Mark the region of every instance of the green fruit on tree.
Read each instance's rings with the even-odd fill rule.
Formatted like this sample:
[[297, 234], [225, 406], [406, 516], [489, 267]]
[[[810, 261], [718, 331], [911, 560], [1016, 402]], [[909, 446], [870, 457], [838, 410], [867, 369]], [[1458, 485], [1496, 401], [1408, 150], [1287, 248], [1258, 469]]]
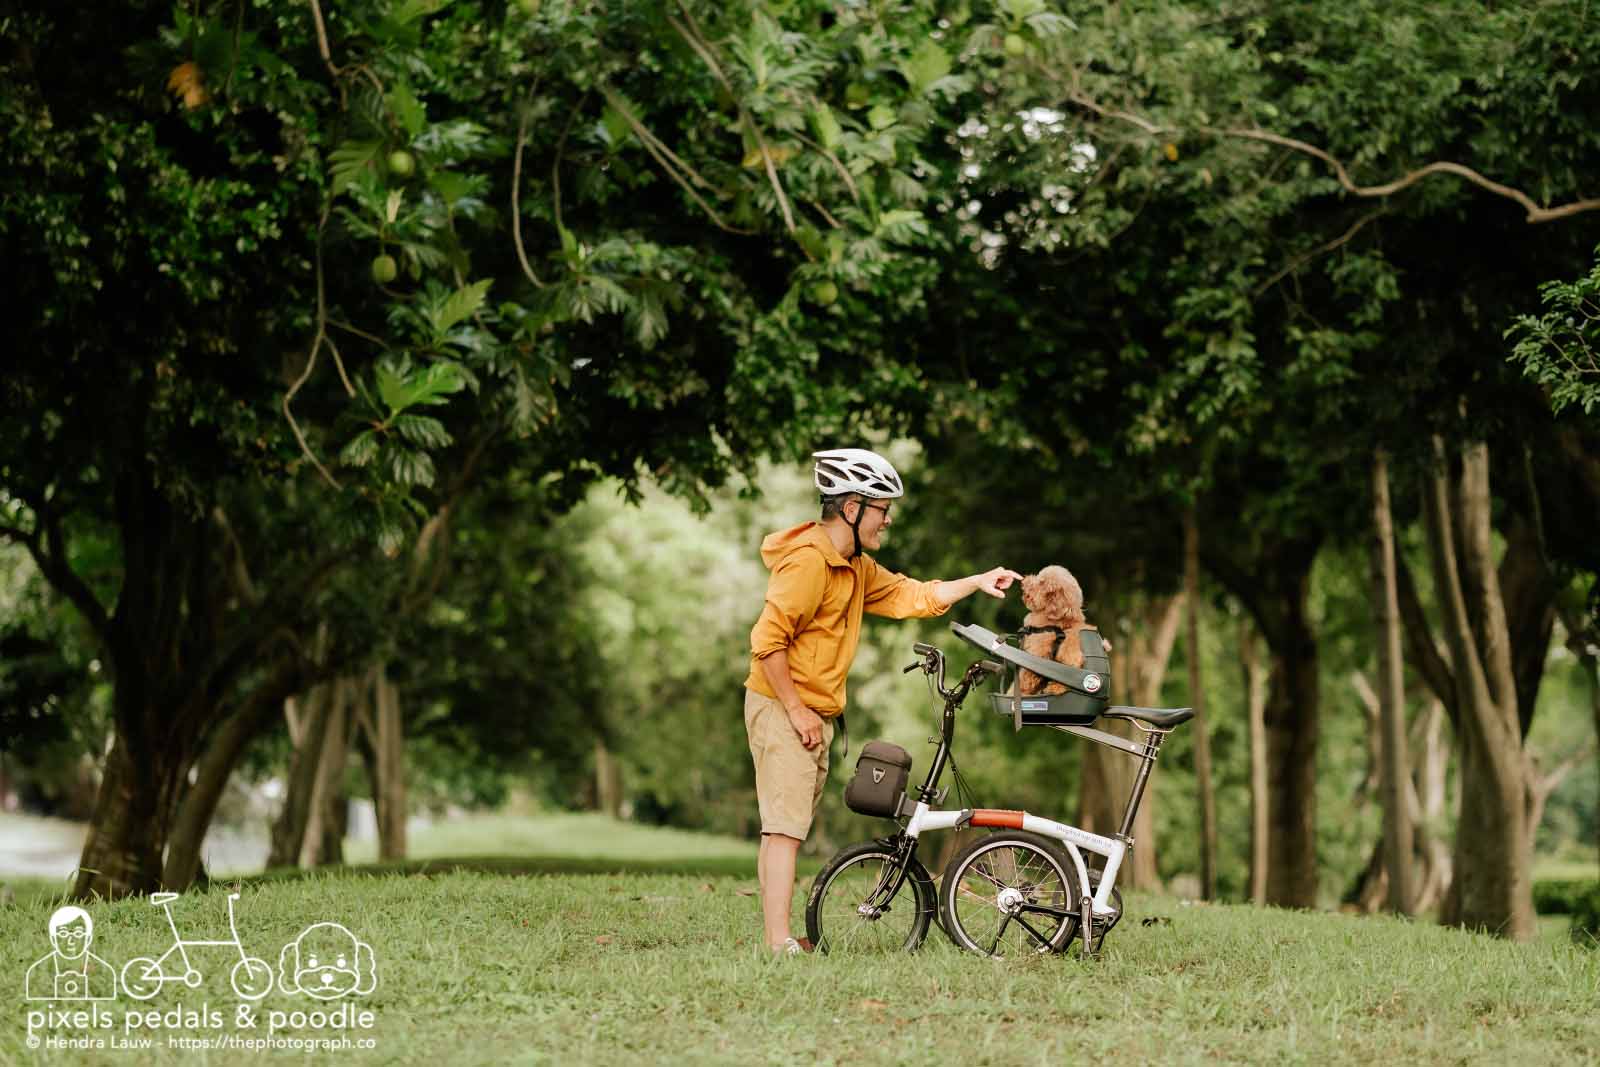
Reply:
[[373, 259], [370, 270], [373, 281], [380, 285], [385, 285], [393, 281], [397, 277], [398, 267], [395, 259], [387, 254], [381, 254]]
[[390, 153], [387, 158], [387, 163], [390, 174], [400, 178], [407, 178], [415, 171], [415, 159], [408, 151], [401, 149]]
[[810, 292], [811, 298], [817, 305], [825, 307], [832, 305], [838, 297], [838, 288], [832, 280], [825, 280], [812, 285]]
[[1007, 54], [1016, 57], [1024, 55], [1027, 50], [1027, 43], [1021, 35], [1016, 33], [1009, 33], [1004, 40], [1004, 47]]

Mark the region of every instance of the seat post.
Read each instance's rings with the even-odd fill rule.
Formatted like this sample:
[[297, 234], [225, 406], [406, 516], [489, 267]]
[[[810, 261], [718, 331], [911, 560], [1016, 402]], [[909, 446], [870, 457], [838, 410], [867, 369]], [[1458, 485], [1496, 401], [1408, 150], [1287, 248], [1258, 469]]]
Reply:
[[1129, 836], [1155, 761], [1157, 753], [1165, 738], [1165, 732], [1157, 731], [1150, 731], [1146, 735], [1140, 766], [1130, 793], [1127, 806], [1119, 833], [1119, 837], [1124, 840], [1130, 840]]

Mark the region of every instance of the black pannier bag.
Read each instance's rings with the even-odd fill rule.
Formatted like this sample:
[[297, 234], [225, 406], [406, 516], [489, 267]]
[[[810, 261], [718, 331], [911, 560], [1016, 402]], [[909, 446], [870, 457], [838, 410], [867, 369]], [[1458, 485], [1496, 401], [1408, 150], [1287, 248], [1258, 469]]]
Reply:
[[898, 814], [901, 797], [906, 790], [913, 758], [900, 746], [884, 741], [871, 741], [866, 744], [858, 757], [855, 772], [845, 790], [845, 803], [852, 811], [873, 817], [893, 818]]

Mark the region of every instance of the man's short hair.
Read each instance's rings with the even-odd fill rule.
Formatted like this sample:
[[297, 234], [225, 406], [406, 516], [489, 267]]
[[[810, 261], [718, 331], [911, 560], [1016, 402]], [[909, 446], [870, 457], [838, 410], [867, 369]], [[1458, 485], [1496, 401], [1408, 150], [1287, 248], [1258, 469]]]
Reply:
[[48, 933], [53, 936], [58, 929], [79, 920], [83, 920], [90, 937], [93, 933], [93, 921], [89, 913], [79, 907], [70, 905], [59, 908], [52, 916], [49, 922]]
[[860, 493], [842, 493], [821, 496], [821, 521], [827, 521], [834, 517], [842, 515], [843, 506], [852, 500], [862, 500]]

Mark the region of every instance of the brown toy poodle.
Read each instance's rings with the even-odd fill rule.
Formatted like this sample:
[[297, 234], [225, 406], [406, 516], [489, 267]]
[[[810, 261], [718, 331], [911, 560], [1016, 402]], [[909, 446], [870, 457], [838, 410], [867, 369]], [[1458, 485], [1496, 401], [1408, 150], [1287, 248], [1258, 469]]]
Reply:
[[[1078, 633], [1084, 629], [1096, 629], [1087, 623], [1083, 609], [1083, 592], [1077, 579], [1064, 567], [1050, 564], [1021, 582], [1023, 602], [1029, 611], [1024, 620], [1021, 642], [1022, 651], [1076, 668], [1082, 668], [1085, 662]], [[1046, 680], [1036, 673], [1023, 668], [1019, 673], [1019, 690], [1021, 695], [1056, 695], [1066, 691], [1066, 686], [1058, 682]]]

